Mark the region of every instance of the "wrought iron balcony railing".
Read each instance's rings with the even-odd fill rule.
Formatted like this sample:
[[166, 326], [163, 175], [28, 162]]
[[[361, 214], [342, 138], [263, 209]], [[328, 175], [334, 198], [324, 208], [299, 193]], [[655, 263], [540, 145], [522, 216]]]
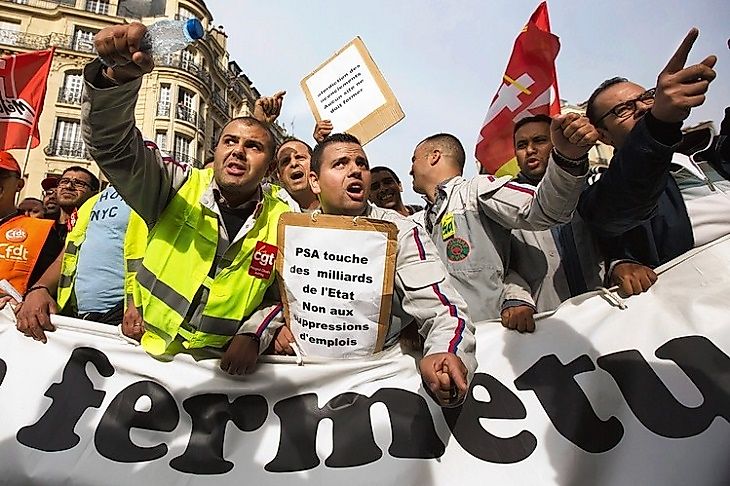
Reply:
[[81, 90], [70, 89], [66, 86], [62, 86], [59, 90], [57, 102], [75, 105], [81, 105], [82, 94]]
[[6, 29], [0, 29], [0, 44], [8, 45], [35, 50], [43, 50], [53, 46], [86, 53], [94, 54], [95, 52], [93, 41], [75, 35], [55, 33], [46, 36], [22, 32]]
[[197, 168], [202, 168], [203, 165], [200, 160], [194, 157], [184, 153], [173, 152], [172, 156], [177, 162], [185, 164]]
[[60, 5], [75, 6], [77, 0], [8, 0], [11, 2], [17, 4], [47, 9], [52, 9], [56, 8]]
[[169, 55], [160, 60], [155, 63], [159, 66], [172, 67], [180, 69], [190, 73], [201, 81], [206, 86], [211, 86], [212, 82], [211, 76], [203, 67], [188, 59], [184, 58], [178, 54], [174, 55]]
[[228, 108], [228, 104], [225, 100], [220, 94], [214, 91], [212, 94], [213, 104], [226, 115], [230, 114], [229, 113]]
[[179, 120], [185, 121], [197, 127], [197, 120], [198, 116], [196, 111], [189, 107], [182, 104], [177, 104], [176, 109], [175, 118]]
[[160, 117], [164, 117], [169, 118], [170, 116], [170, 112], [171, 104], [168, 102], [159, 102], [157, 108], [157, 116]]
[[44, 153], [49, 156], [56, 157], [60, 157], [78, 159], [91, 159], [83, 142], [81, 141], [72, 141], [61, 139], [52, 139], [49, 143], [49, 145], [44, 148]]

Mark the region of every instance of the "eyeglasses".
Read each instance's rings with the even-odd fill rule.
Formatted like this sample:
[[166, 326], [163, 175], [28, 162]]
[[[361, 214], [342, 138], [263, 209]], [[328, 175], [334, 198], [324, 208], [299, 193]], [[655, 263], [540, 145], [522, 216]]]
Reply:
[[622, 120], [626, 119], [634, 115], [637, 109], [637, 104], [640, 102], [647, 105], [653, 105], [655, 96], [656, 88], [651, 88], [635, 98], [618, 104], [613, 107], [606, 113], [598, 119], [595, 125], [599, 125], [602, 121], [610, 115], [614, 115], [617, 119]]
[[43, 193], [44, 196], [51, 196], [55, 194], [56, 193], [56, 189], [54, 187], [53, 189], [45, 190]]
[[58, 180], [57, 187], [65, 186], [69, 186], [75, 189], [78, 188], [82, 188], [86, 187], [87, 188], [92, 189], [91, 185], [85, 181], [79, 179], [71, 178], [62, 178]]

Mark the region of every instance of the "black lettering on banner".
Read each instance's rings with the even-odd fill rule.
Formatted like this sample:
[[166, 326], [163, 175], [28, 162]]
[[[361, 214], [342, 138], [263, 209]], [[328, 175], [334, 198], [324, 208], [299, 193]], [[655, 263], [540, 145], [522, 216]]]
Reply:
[[635, 416], [646, 428], [661, 436], [669, 438], [684, 438], [698, 435], [705, 431], [716, 417], [721, 417], [730, 423], [730, 358], [704, 336], [687, 336], [673, 339], [658, 348], [655, 354], [658, 358], [672, 360], [678, 365], [695, 385], [704, 399], [702, 405], [695, 407], [688, 407], [677, 401], [651, 367], [637, 350], [628, 350], [600, 357], [597, 361], [599, 366], [610, 373]]
[[[179, 411], [173, 396], [163, 387], [157, 383], [145, 380], [134, 383], [123, 390], [113, 399], [102, 417], [95, 434], [95, 445], [100, 455], [117, 462], [128, 463], [149, 461], [163, 457], [168, 451], [167, 445], [161, 443], [151, 447], [141, 447], [133, 443], [130, 438], [130, 431], [134, 428], [165, 432], [173, 432], [179, 421]], [[150, 398], [151, 405], [148, 411], [135, 411], [135, 405], [142, 396]]]
[[605, 452], [615, 447], [623, 437], [623, 425], [614, 415], [606, 421], [597, 416], [587, 396], [573, 376], [596, 369], [588, 355], [582, 355], [564, 366], [555, 354], [542, 357], [514, 381], [518, 390], [533, 390], [557, 431], [568, 440], [585, 451], [593, 453]]
[[16, 435], [17, 441], [30, 448], [48, 452], [55, 452], [67, 450], [77, 445], [81, 439], [74, 431], [75, 426], [88, 407], [99, 408], [105, 395], [104, 391], [96, 389], [86, 373], [86, 365], [91, 362], [102, 377], [109, 377], [114, 373], [114, 369], [106, 355], [100, 351], [86, 346], [74, 349], [63, 371], [61, 382], [52, 384], [44, 395], [52, 399], [52, 403], [43, 415], [35, 424], [21, 428]]
[[383, 403], [388, 410], [392, 433], [392, 443], [388, 450], [390, 456], [398, 458], [410, 458], [429, 459], [441, 457], [445, 450], [445, 446], [436, 433], [432, 418], [425, 400], [422, 396], [405, 390], [394, 388], [381, 388], [370, 397], [351, 392], [341, 394], [331, 399], [323, 408], [319, 408], [317, 394], [307, 394], [293, 397], [279, 401], [273, 409], [281, 420], [279, 446], [276, 457], [264, 467], [268, 472], [288, 472], [308, 470], [318, 466], [320, 462], [316, 452], [316, 436], [319, 423], [327, 417], [333, 421], [333, 452], [325, 461], [326, 466], [334, 468], [354, 467], [372, 463], [382, 457], [382, 452], [374, 440], [369, 408], [376, 403]]
[[226, 426], [229, 421], [233, 422], [240, 431], [249, 432], [256, 430], [263, 425], [268, 414], [268, 404], [265, 398], [259, 395], [249, 395], [236, 398], [233, 402], [229, 402], [228, 396], [224, 394], [203, 394], [186, 399], [183, 403], [184, 408], [192, 418], [192, 430], [186, 450], [183, 454], [171, 460], [170, 466], [178, 471], [194, 474], [222, 474], [228, 472], [234, 467], [233, 463], [224, 459], [223, 450]]
[[7, 366], [5, 361], [1, 359], [0, 360], [0, 386], [3, 382], [7, 371]]
[[[454, 437], [465, 451], [481, 460], [501, 464], [510, 464], [522, 461], [531, 455], [537, 447], [537, 438], [525, 429], [515, 436], [507, 438], [498, 437], [485, 430], [480, 423], [480, 418], [503, 419], [525, 419], [527, 410], [517, 396], [508, 388], [491, 375], [483, 373], [476, 373], [471, 384], [470, 391], [464, 404], [457, 408], [443, 408], [442, 412], [446, 422]], [[473, 396], [473, 390], [477, 385], [486, 388], [491, 398], [489, 402], [478, 401]]]

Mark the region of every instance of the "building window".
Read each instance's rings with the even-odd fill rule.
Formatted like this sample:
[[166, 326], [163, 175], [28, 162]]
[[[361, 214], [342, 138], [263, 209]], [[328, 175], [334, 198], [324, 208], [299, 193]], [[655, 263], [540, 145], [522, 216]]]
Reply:
[[85, 9], [90, 12], [103, 15], [108, 15], [109, 11], [109, 0], [87, 0]]
[[193, 151], [191, 146], [192, 144], [192, 139], [180, 134], [175, 134], [174, 145], [174, 151], [173, 158], [177, 161], [192, 166], [194, 165], [194, 158], [190, 155]]
[[83, 87], [83, 78], [81, 72], [65, 72], [64, 82], [59, 92], [58, 101], [62, 103], [75, 104], [81, 104], [81, 99]]
[[177, 18], [180, 20], [187, 20], [191, 18], [196, 18], [196, 15], [191, 11], [181, 6], [180, 6], [178, 10], [178, 13]]
[[191, 66], [195, 66], [195, 57], [193, 53], [187, 49], [181, 51], [180, 58], [180, 67], [184, 70], [189, 71], [191, 68]]
[[78, 120], [66, 119], [57, 119], [55, 134], [47, 150], [47, 154], [51, 156], [84, 159], [88, 158], [81, 134], [81, 125]]
[[160, 87], [159, 101], [158, 103], [157, 116], [162, 117], [170, 117], [171, 90], [171, 86], [168, 84], [162, 84]]
[[77, 51], [88, 52], [96, 52], [93, 44], [93, 37], [97, 32], [88, 28], [76, 27], [74, 34], [73, 43], [72, 48]]
[[195, 93], [180, 86], [178, 93], [178, 100], [176, 114], [176, 118], [192, 124], [196, 124], [196, 100]]
[[20, 33], [20, 21], [16, 22], [5, 20], [0, 20], [0, 44], [13, 45], [17, 45], [19, 41]]
[[155, 142], [158, 148], [159, 149], [163, 151], [168, 151], [167, 132], [165, 131], [159, 131], [157, 132], [156, 133]]

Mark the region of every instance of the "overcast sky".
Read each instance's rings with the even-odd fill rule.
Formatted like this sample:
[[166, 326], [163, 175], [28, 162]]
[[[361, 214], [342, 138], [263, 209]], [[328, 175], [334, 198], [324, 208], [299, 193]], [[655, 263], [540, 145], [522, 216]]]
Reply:
[[[520, 0], [370, 0], [359, 2], [345, 2], [310, 0], [206, 0], [216, 25], [223, 25], [228, 35], [228, 50], [263, 95], [283, 88], [287, 93], [280, 121], [294, 135], [311, 143], [314, 120], [299, 85], [301, 79], [355, 36], [362, 38], [397, 97], [407, 117], [364, 148], [372, 165], [387, 165], [395, 169], [403, 181], [406, 202], [420, 201], [412, 190], [408, 173], [413, 149], [421, 139], [438, 132], [449, 132], [459, 137], [467, 150], [467, 175], [476, 174], [473, 154], [477, 136], [489, 105], [501, 81], [516, 36], [539, 2]], [[724, 107], [730, 104], [730, 15], [727, 0], [574, 1], [554, 0], [548, 2], [552, 30], [562, 39], [557, 64], [560, 96], [572, 103], [583, 102], [603, 79], [620, 74], [648, 87], [654, 85], [657, 75], [692, 25], [701, 30], [690, 57], [690, 63], [698, 62], [711, 53], [718, 55], [717, 79], [713, 82], [705, 105], [691, 114], [688, 124], [711, 119], [719, 126]]]

